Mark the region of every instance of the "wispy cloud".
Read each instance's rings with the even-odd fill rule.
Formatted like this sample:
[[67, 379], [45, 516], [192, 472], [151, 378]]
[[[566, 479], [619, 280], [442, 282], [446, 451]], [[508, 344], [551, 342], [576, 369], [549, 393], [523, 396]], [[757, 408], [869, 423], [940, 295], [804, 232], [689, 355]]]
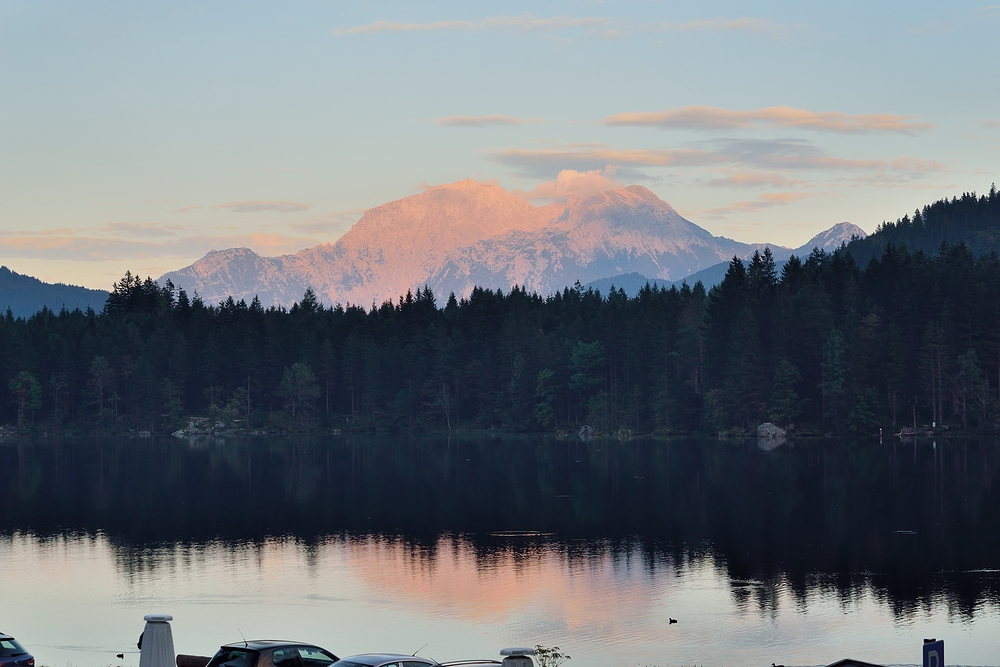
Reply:
[[178, 232], [186, 228], [182, 225], [168, 225], [157, 223], [140, 223], [120, 222], [118, 223], [109, 223], [97, 229], [98, 233], [108, 233], [114, 237], [159, 238], [171, 236], [176, 236]]
[[599, 169], [583, 172], [570, 169], [560, 171], [555, 180], [543, 182], [530, 191], [513, 190], [512, 192], [530, 201], [542, 201], [547, 202], [562, 201], [570, 197], [583, 195], [623, 187], [625, 184], [614, 178], [616, 168], [609, 164], [604, 170]]
[[774, 207], [787, 205], [800, 200], [813, 198], [817, 195], [812, 193], [792, 192], [779, 192], [775, 193], [765, 193], [760, 195], [754, 200], [735, 202], [727, 206], [709, 209], [702, 212], [705, 217], [713, 218], [724, 217], [731, 213], [746, 213]]
[[437, 123], [444, 126], [477, 127], [515, 125], [529, 124], [542, 122], [541, 119], [523, 119], [515, 116], [505, 115], [485, 115], [483, 116], [448, 116], [437, 119]]
[[996, 128], [1000, 127], [1000, 120], [986, 119], [988, 120], [982, 120], [979, 124], [984, 127], [991, 128]]
[[793, 140], [721, 139], [697, 143], [690, 147], [678, 149], [634, 149], [592, 144], [578, 144], [557, 148], [532, 149], [510, 148], [493, 151], [490, 156], [494, 161], [517, 168], [527, 175], [550, 175], [564, 169], [583, 171], [602, 169], [607, 165], [627, 165], [639, 167], [697, 167], [731, 165], [761, 169], [790, 170], [863, 171], [891, 171], [915, 177], [931, 172], [944, 170], [944, 166], [937, 162], [908, 158], [897, 158], [889, 160], [861, 159], [848, 159], [829, 155], [809, 142]]
[[173, 256], [198, 257], [213, 249], [240, 247], [250, 247], [263, 254], [273, 255], [289, 253], [317, 244], [319, 240], [309, 237], [297, 237], [267, 233], [258, 233], [227, 235], [180, 235], [161, 239], [115, 237], [107, 235], [107, 230], [78, 230], [53, 229], [13, 231], [0, 236], [0, 255], [21, 258], [94, 262], [121, 259], [140, 259]]
[[738, 172], [723, 178], [719, 178], [708, 181], [706, 185], [712, 187], [736, 188], [777, 187], [790, 187], [802, 184], [801, 180], [789, 179], [781, 174]]
[[291, 201], [261, 201], [251, 200], [247, 201], [230, 202], [211, 206], [215, 209], [228, 209], [235, 213], [253, 213], [266, 212], [289, 213], [301, 212], [312, 208], [310, 204], [302, 203]]
[[639, 29], [650, 32], [686, 32], [691, 31], [714, 32], [730, 32], [745, 33], [759, 36], [776, 37], [784, 37], [803, 26], [775, 22], [769, 19], [753, 17], [697, 19], [683, 22], [662, 22], [645, 24]]
[[960, 26], [973, 24], [981, 26], [985, 22], [994, 21], [1000, 19], [1000, 4], [991, 6], [984, 6], [963, 14], [949, 16], [949, 18], [930, 22], [912, 29], [911, 33], [936, 32], [947, 32]]
[[447, 30], [505, 30], [522, 32], [539, 31], [553, 31], [571, 28], [598, 28], [611, 25], [612, 19], [603, 17], [573, 17], [561, 16], [538, 18], [526, 15], [514, 17], [500, 15], [476, 21], [462, 20], [450, 20], [421, 23], [411, 23], [379, 21], [360, 26], [334, 29], [334, 35], [352, 35], [394, 32], [421, 32]]
[[740, 111], [708, 106], [686, 106], [670, 110], [657, 112], [629, 112], [617, 114], [604, 119], [606, 124], [614, 126], [642, 126], [704, 130], [709, 129], [729, 129], [762, 126], [797, 128], [844, 133], [888, 132], [909, 134], [932, 127], [930, 123], [911, 122], [912, 116], [892, 114], [848, 114], [840, 112], [816, 112], [784, 106], [770, 107], [747, 111]]
[[352, 226], [364, 212], [365, 208], [353, 208], [312, 217], [292, 223], [288, 226], [298, 231], [310, 234], [321, 234], [327, 237], [340, 235]]
[[204, 208], [203, 206], [193, 205], [195, 206], [188, 206], [170, 210], [167, 212], [174, 213], [186, 213], [191, 211], [198, 210]]
[[564, 148], [538, 149], [506, 148], [494, 151], [489, 156], [497, 162], [518, 168], [532, 175], [544, 175], [567, 169], [579, 171], [590, 171], [604, 168], [607, 164], [662, 167], [669, 166], [704, 166], [726, 162], [725, 158], [704, 149], [632, 149], [590, 144], [573, 144]]

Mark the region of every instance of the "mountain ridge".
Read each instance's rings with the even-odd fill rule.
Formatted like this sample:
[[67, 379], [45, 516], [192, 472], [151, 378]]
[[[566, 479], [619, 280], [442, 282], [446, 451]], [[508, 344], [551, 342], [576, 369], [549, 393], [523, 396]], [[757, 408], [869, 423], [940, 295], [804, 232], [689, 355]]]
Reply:
[[466, 296], [474, 286], [507, 289], [516, 284], [544, 295], [572, 284], [624, 273], [638, 273], [663, 282], [679, 280], [736, 256], [747, 256], [766, 246], [792, 252], [775, 244], [747, 244], [714, 235], [683, 217], [648, 189], [638, 185], [572, 197], [561, 203], [536, 206], [494, 184], [468, 180], [429, 188], [422, 193], [367, 209], [355, 225], [334, 243], [320, 244], [288, 256], [264, 257], [245, 247], [210, 252], [191, 265], [160, 276], [161, 285], [167, 280], [213, 303], [229, 297], [250, 301], [256, 294], [265, 305], [291, 305], [311, 286], [322, 302], [368, 306], [392, 299], [425, 284], [437, 294]]
[[64, 307], [69, 310], [92, 308], [99, 312], [103, 307], [108, 295], [106, 291], [59, 283], [47, 283], [33, 277], [15, 272], [5, 266], [0, 266], [0, 313], [10, 310], [14, 317], [29, 317], [46, 307], [57, 313]]
[[[647, 284], [663, 287], [678, 286], [685, 282], [691, 286], [700, 281], [707, 290], [723, 281], [731, 260], [723, 261], [677, 281], [665, 281], [649, 278], [639, 273], [634, 272], [603, 278], [588, 283], [583, 287], [596, 289], [606, 294], [611, 289], [622, 289], [630, 296], [634, 296]], [[848, 222], [841, 222], [816, 235], [806, 243], [794, 250], [771, 244], [765, 244], [772, 252], [779, 270], [791, 256], [805, 257], [815, 248], [827, 251], [833, 251], [856, 238], [866, 238], [867, 234], [858, 226]], [[752, 253], [739, 258], [747, 260]]]

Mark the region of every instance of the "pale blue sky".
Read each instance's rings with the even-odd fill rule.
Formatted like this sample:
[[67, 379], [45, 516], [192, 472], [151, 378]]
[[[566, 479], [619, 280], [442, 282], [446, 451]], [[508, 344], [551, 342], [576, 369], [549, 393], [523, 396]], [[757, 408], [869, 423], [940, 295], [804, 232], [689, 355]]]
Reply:
[[154, 276], [190, 263], [209, 250], [246, 244], [263, 254], [278, 254], [338, 238], [369, 207], [418, 192], [426, 186], [474, 177], [533, 194], [538, 202], [615, 183], [644, 184], [698, 225], [735, 239], [798, 245], [835, 222], [849, 220], [868, 230], [939, 197], [990, 188], [1000, 165], [1000, 90], [995, 81], [1000, 55], [1000, 8], [977, 3], [579, 2], [310, 2], [276, 3], [0, 2], [0, 264], [43, 278], [106, 288], [127, 269]]

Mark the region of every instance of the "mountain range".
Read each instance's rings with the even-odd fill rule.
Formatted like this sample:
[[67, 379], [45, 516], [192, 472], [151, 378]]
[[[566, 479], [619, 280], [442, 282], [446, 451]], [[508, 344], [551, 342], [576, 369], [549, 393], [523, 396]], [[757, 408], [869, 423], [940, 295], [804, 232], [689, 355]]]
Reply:
[[257, 295], [264, 305], [288, 305], [300, 299], [306, 287], [312, 287], [322, 302], [367, 306], [398, 298], [409, 290], [427, 285], [440, 297], [452, 292], [461, 297], [469, 294], [474, 286], [507, 289], [516, 284], [545, 295], [572, 285], [632, 273], [663, 283], [681, 280], [737, 256], [746, 257], [768, 245], [778, 260], [812, 248], [814, 243], [828, 249], [866, 233], [848, 222], [836, 225], [797, 250], [773, 244], [748, 244], [717, 236], [680, 216], [671, 206], [644, 187], [635, 185], [605, 192], [573, 197], [562, 203], [538, 207], [494, 184], [468, 180], [441, 186], [367, 210], [356, 224], [334, 243], [315, 246], [290, 255], [266, 258], [245, 247], [210, 252], [192, 265], [163, 275], [158, 282], [170, 281], [212, 304], [230, 297], [249, 301]]

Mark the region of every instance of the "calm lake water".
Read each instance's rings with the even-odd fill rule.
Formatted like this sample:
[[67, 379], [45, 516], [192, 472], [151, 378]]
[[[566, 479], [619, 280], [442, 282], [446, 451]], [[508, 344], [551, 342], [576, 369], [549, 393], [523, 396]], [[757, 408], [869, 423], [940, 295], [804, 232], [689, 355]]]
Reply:
[[558, 645], [574, 657], [566, 666], [826, 664], [847, 656], [883, 663], [919, 663], [923, 637], [945, 638], [947, 664], [1000, 665], [1000, 442], [804, 442], [764, 452], [756, 443], [708, 440], [583, 442], [528, 439], [371, 439], [340, 437], [185, 441], [94, 439], [0, 442], [0, 629], [18, 637], [47, 667], [137, 666], [135, 643], [146, 613], [171, 613], [177, 652], [211, 655], [221, 643], [247, 638], [289, 638], [318, 643], [340, 655], [371, 651], [415, 652], [440, 660], [495, 656], [503, 645]]

